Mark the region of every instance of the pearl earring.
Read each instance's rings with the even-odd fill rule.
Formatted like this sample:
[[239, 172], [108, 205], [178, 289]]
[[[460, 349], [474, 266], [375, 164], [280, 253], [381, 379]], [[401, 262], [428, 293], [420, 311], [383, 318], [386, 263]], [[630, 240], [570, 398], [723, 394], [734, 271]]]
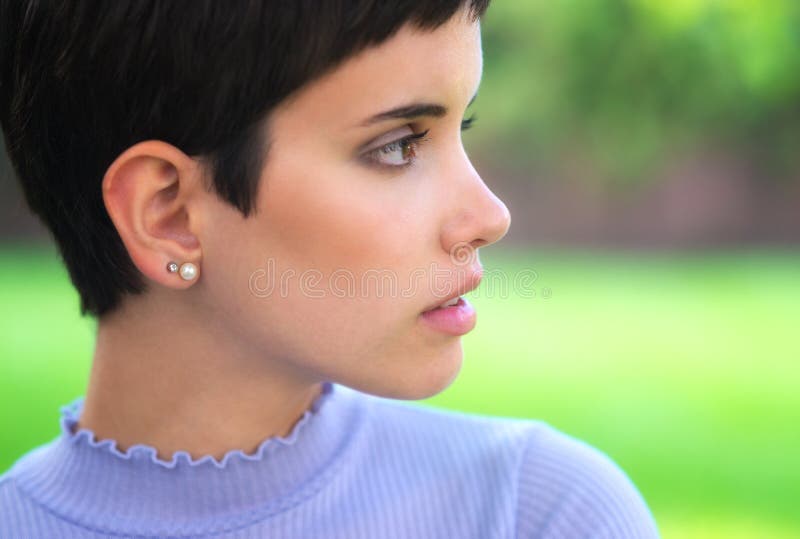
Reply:
[[197, 266], [190, 262], [185, 262], [179, 268], [178, 264], [172, 261], [167, 264], [167, 272], [174, 273], [178, 272], [180, 274], [181, 278], [187, 281], [193, 280], [197, 275]]

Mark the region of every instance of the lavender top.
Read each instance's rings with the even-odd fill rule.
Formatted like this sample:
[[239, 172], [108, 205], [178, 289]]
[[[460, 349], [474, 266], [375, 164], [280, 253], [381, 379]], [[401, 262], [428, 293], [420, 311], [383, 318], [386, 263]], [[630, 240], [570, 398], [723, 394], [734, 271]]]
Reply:
[[83, 396], [61, 408], [61, 435], [25, 454], [0, 479], [0, 539], [137, 537], [162, 538], [373, 538], [658, 538], [656, 523], [642, 496], [623, 470], [601, 451], [538, 420], [486, 416], [434, 409], [414, 402], [376, 397], [327, 381], [324, 390], [287, 436], [266, 438], [252, 455], [233, 449], [220, 461], [209, 455], [194, 461], [186, 452], [177, 452], [169, 462], [159, 458], [154, 447], [138, 444], [121, 453], [114, 440], [100, 440], [88, 429], [72, 432], [82, 410]]

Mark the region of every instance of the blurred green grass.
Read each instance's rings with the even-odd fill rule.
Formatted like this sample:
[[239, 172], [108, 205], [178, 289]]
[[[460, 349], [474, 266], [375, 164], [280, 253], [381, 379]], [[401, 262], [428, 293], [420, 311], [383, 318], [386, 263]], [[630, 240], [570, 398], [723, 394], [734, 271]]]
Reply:
[[[480, 288], [469, 295], [478, 309], [478, 326], [464, 338], [465, 357], [462, 372], [450, 388], [422, 404], [501, 416], [538, 418], [605, 451], [626, 471], [647, 499], [665, 538], [787, 538], [800, 536], [800, 517], [795, 506], [800, 498], [800, 393], [795, 389], [800, 375], [800, 340], [796, 326], [800, 318], [800, 255], [775, 250], [704, 253], [644, 253], [493, 249], [480, 254], [488, 274]], [[0, 471], [4, 471], [26, 451], [58, 435], [58, 408], [85, 391], [93, 345], [94, 324], [78, 317], [78, 300], [53, 250], [8, 247], [0, 252], [0, 374], [1, 418]], [[534, 297], [525, 297], [511, 286], [514, 276], [533, 270], [537, 279], [527, 284]], [[501, 284], [504, 278], [509, 285], [504, 296]]]

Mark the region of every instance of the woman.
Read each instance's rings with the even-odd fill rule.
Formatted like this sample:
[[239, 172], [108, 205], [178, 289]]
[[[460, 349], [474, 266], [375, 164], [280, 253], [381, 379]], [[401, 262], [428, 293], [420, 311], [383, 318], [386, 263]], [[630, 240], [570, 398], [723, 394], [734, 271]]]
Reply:
[[495, 418], [429, 409], [402, 402], [435, 395], [453, 382], [462, 362], [461, 336], [475, 325], [475, 311], [461, 295], [479, 285], [482, 272], [476, 249], [498, 241], [509, 229], [509, 212], [477, 174], [463, 150], [459, 131], [471, 122], [463, 116], [477, 93], [482, 70], [479, 20], [489, 1], [145, 2], [3, 4], [2, 121], [9, 152], [31, 207], [51, 229], [81, 300], [81, 312], [98, 318], [93, 366], [86, 395], [62, 408], [61, 436], [21, 457], [0, 482], [0, 537], [71, 537], [656, 537], [652, 514], [627, 476], [605, 454], [536, 420]]

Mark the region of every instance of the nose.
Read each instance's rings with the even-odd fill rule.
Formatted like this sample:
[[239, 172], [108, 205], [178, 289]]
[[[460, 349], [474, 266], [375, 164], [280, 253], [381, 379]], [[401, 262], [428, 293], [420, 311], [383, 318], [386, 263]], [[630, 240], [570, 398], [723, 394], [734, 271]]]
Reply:
[[457, 180], [450, 186], [450, 193], [446, 199], [445, 207], [452, 208], [453, 212], [442, 232], [442, 247], [452, 255], [454, 249], [469, 247], [474, 250], [495, 243], [505, 236], [510, 226], [511, 217], [507, 207], [488, 187], [464, 154], [465, 164]]

